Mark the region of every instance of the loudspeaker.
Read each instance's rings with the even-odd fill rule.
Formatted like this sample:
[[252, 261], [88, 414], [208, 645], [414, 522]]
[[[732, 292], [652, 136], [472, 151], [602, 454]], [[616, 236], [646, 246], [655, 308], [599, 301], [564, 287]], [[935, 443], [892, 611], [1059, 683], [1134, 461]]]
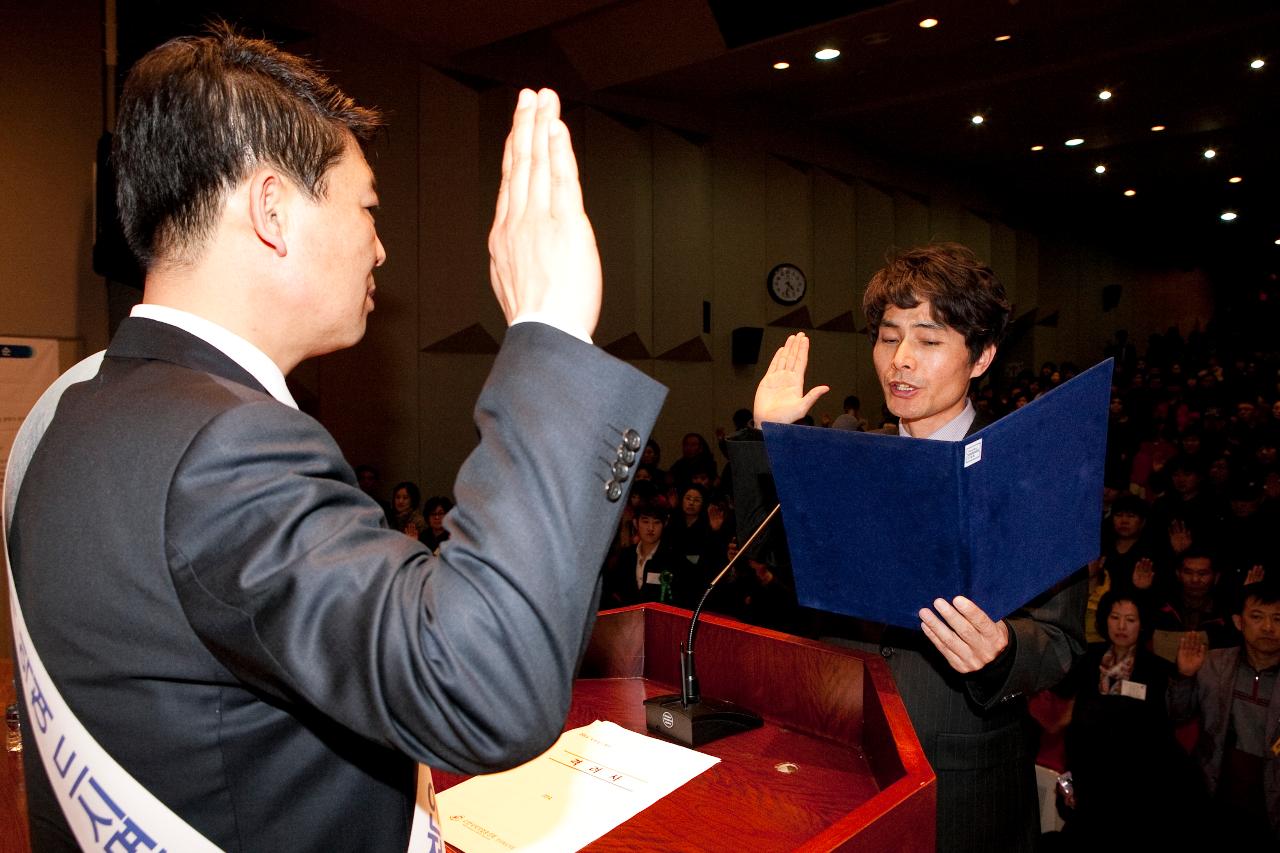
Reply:
[[762, 342], [763, 329], [759, 327], [739, 327], [732, 330], [732, 363], [736, 365], [753, 365], [758, 363], [760, 350]]

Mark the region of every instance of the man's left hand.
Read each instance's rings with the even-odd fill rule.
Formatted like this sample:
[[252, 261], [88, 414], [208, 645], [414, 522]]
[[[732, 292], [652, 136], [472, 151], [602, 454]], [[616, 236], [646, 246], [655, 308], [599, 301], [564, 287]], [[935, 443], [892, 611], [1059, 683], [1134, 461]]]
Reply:
[[976, 672], [997, 658], [1009, 645], [1009, 629], [1003, 621], [993, 621], [977, 604], [962, 596], [958, 596], [951, 602], [938, 598], [933, 602], [934, 610], [926, 608], [920, 610], [921, 627], [926, 636], [943, 655], [951, 666], [960, 673]]

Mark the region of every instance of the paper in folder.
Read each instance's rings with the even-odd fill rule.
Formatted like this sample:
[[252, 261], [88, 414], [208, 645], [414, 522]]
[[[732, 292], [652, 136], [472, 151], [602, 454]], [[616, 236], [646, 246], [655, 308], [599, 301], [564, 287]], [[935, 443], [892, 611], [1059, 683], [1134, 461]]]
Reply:
[[763, 430], [787, 534], [800, 605], [910, 628], [919, 628], [918, 610], [940, 597], [968, 596], [994, 619], [1003, 618], [1100, 554], [1101, 499], [1112, 366], [1109, 359], [957, 443], [819, 428], [765, 423]]

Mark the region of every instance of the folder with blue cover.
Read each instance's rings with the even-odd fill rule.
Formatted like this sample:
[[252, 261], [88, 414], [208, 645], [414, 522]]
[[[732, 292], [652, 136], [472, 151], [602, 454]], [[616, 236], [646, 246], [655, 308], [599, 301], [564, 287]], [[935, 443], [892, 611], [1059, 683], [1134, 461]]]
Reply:
[[909, 628], [919, 628], [918, 610], [940, 597], [968, 596], [994, 619], [1004, 618], [1099, 555], [1102, 486], [1113, 361], [1107, 360], [962, 440], [951, 442], [770, 423], [762, 427], [787, 533], [800, 605]]

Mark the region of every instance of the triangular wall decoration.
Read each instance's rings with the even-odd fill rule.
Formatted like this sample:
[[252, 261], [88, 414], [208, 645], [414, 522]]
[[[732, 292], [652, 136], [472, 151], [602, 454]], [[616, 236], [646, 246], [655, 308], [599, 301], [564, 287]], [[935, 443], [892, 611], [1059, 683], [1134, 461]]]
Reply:
[[713, 360], [711, 354], [700, 336], [691, 339], [657, 356], [658, 360], [685, 362], [709, 362]]
[[854, 315], [852, 311], [848, 311], [834, 317], [817, 327], [820, 330], [838, 332], [857, 332], [857, 324]]
[[603, 347], [605, 352], [619, 359], [635, 361], [640, 360], [645, 360], [653, 358], [637, 332], [633, 332]]
[[421, 351], [425, 353], [439, 354], [443, 353], [462, 354], [495, 354], [499, 351], [500, 345], [480, 323], [475, 323], [451, 335], [425, 347]]
[[767, 324], [772, 327], [782, 327], [802, 329], [814, 329], [808, 306], [802, 306], [783, 316]]

